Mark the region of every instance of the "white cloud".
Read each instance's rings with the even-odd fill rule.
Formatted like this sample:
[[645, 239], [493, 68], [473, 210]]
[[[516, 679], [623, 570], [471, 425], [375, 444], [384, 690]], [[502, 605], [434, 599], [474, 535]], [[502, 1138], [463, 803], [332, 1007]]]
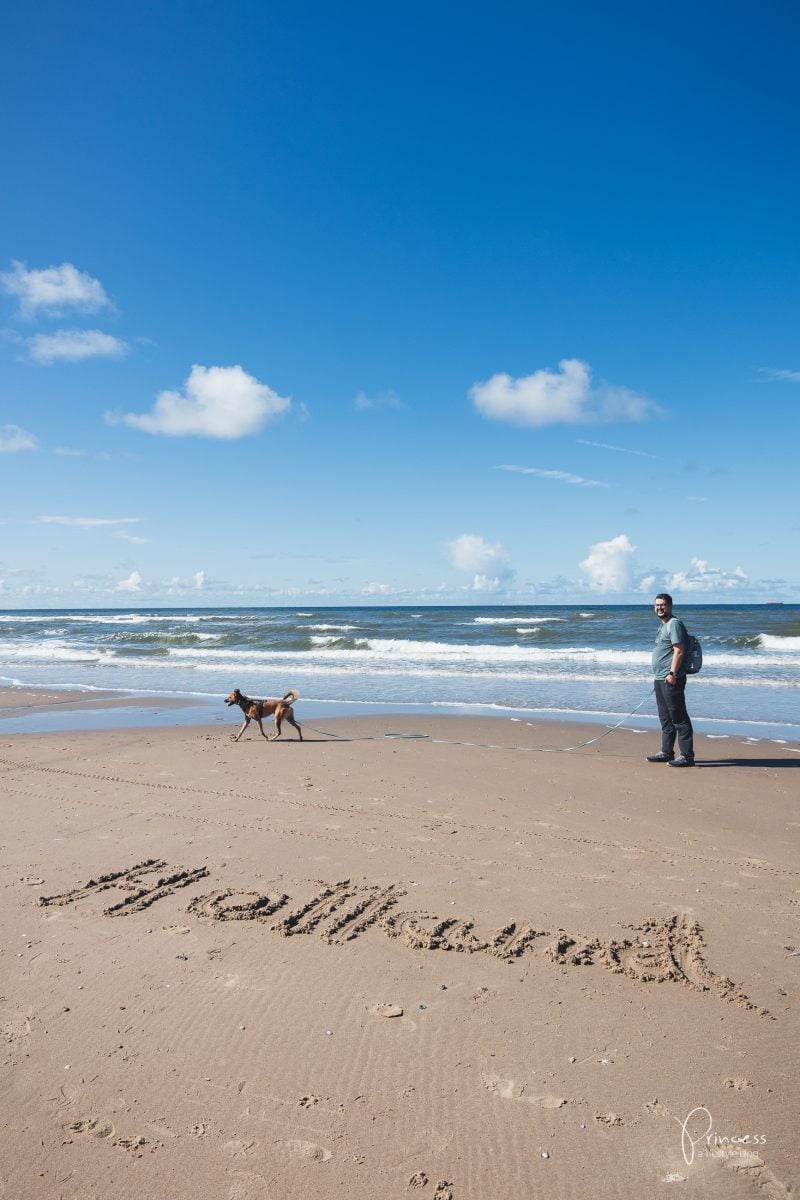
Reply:
[[0, 283], [6, 292], [17, 297], [22, 317], [31, 317], [41, 312], [52, 315], [56, 315], [66, 310], [93, 312], [105, 307], [113, 307], [104, 289], [99, 281], [67, 262], [40, 270], [28, 270], [24, 262], [14, 261], [11, 272], [0, 273]]
[[721, 590], [734, 590], [751, 583], [750, 579], [741, 566], [736, 566], [732, 572], [727, 572], [721, 568], [711, 567], [707, 561], [693, 557], [688, 571], [677, 572], [667, 578], [665, 585], [669, 591], [682, 592], [713, 592]]
[[481, 574], [476, 574], [473, 578], [472, 582], [470, 586], [471, 590], [478, 592], [496, 592], [502, 589], [504, 579], [500, 576], [491, 577]]
[[504, 373], [495, 374], [487, 382], [474, 384], [469, 393], [478, 411], [487, 418], [535, 427], [558, 423], [574, 424], [625, 421], [640, 421], [660, 411], [651, 401], [623, 387], [616, 387], [603, 383], [593, 386], [589, 365], [577, 359], [564, 359], [558, 365], [558, 371], [540, 370], [531, 375], [516, 379]]
[[356, 397], [354, 404], [356, 409], [361, 410], [368, 410], [380, 408], [404, 408], [405, 406], [395, 392], [392, 389], [379, 393], [371, 397], [361, 390]]
[[46, 515], [38, 517], [38, 523], [55, 524], [66, 526], [93, 527], [111, 526], [125, 524], [139, 523], [142, 518], [106, 518], [76, 517], [57, 515]]
[[141, 545], [145, 544], [149, 544], [150, 539], [140, 536], [130, 534], [121, 530], [115, 531], [113, 536], [126, 541], [131, 544]]
[[106, 413], [108, 421], [121, 420], [130, 426], [148, 433], [175, 436], [189, 435], [226, 439], [234, 439], [258, 432], [265, 424], [291, 406], [291, 399], [282, 397], [238, 366], [227, 367], [194, 365], [186, 382], [184, 391], [164, 391], [157, 396], [152, 413], [124, 415], [120, 418]]
[[760, 368], [758, 369], [769, 378], [773, 380], [797, 382], [800, 382], [800, 371], [788, 369]]
[[73, 362], [99, 357], [121, 357], [127, 354], [129, 347], [124, 341], [98, 330], [63, 329], [51, 334], [38, 334], [26, 340], [29, 356], [32, 361], [42, 364], [49, 364], [59, 360]]
[[590, 588], [595, 591], [606, 593], [627, 591], [631, 586], [633, 566], [633, 555], [636, 549], [624, 533], [608, 541], [595, 543], [591, 546], [587, 558], [579, 564], [588, 577]]
[[194, 586], [199, 590], [204, 587], [206, 578], [204, 571], [200, 570], [195, 573], [193, 577]]
[[34, 435], [14, 424], [7, 424], [0, 427], [0, 453], [14, 453], [27, 450], [33, 450], [37, 448], [37, 441]]
[[450, 561], [457, 570], [474, 576], [469, 587], [475, 591], [497, 591], [513, 576], [514, 572], [505, 549], [498, 543], [493, 545], [485, 541], [481, 536], [472, 534], [463, 534], [446, 544], [446, 550]]
[[361, 590], [361, 595], [386, 595], [391, 594], [391, 589], [387, 584], [375, 581], [369, 581]]
[[601, 443], [584, 439], [576, 439], [576, 443], [596, 448], [657, 460], [662, 457], [638, 450], [622, 447], [611, 444]]
[[533, 475], [578, 486], [609, 488], [609, 483], [589, 479], [563, 471], [513, 465], [501, 465], [495, 469], [511, 472], [515, 472], [526, 475]]
[[141, 589], [142, 577], [138, 570], [133, 570], [126, 579], [118, 581], [113, 590], [119, 592], [125, 592], [130, 593], [137, 592]]

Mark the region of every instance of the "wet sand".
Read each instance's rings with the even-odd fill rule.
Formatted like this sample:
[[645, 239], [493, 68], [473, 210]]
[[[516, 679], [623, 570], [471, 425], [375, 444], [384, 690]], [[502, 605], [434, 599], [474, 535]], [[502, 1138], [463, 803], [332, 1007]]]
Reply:
[[[623, 730], [569, 754], [537, 752], [599, 735], [598, 727], [458, 718], [380, 718], [306, 722], [306, 740], [265, 743], [252, 728], [235, 744], [236, 716], [208, 726], [0, 736], [4, 880], [2, 913], [3, 1141], [0, 1194], [20, 1200], [117, 1198], [271, 1200], [421, 1196], [444, 1200], [603, 1196], [789, 1197], [798, 1184], [797, 986], [800, 969], [800, 871], [797, 852], [800, 746], [698, 737], [699, 767], [685, 772], [644, 762], [658, 738]], [[385, 733], [428, 733], [427, 739], [386, 738]]]

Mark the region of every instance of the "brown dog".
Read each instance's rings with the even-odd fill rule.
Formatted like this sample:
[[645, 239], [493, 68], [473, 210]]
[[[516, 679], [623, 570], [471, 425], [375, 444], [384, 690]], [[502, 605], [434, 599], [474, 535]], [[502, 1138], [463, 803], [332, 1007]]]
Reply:
[[[299, 698], [299, 692], [290, 689], [281, 699], [255, 699], [244, 696], [237, 687], [224, 701], [229, 706], [239, 705], [244, 714], [244, 721], [234, 740], [238, 742], [251, 720], [255, 720], [263, 737], [267, 740], [275, 740], [281, 735], [281, 722], [285, 719], [298, 730], [299, 740], [303, 740], [301, 727], [295, 720], [291, 705]], [[263, 730], [262, 719], [274, 714], [275, 734], [269, 739]]]

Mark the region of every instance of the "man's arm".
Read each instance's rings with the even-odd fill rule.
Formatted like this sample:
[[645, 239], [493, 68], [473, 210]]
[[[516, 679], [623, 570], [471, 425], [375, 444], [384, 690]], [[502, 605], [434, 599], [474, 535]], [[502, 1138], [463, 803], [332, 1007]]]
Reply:
[[[672, 642], [673, 655], [670, 670], [666, 678], [672, 677], [676, 680], [684, 658], [685, 650], [684, 641]], [[681, 632], [685, 633], [685, 629], [680, 622], [676, 621], [671, 631], [673, 636], [680, 636]]]
[[673, 653], [671, 666], [669, 674], [675, 678], [677, 678], [684, 656], [684, 647], [682, 643], [673, 644]]

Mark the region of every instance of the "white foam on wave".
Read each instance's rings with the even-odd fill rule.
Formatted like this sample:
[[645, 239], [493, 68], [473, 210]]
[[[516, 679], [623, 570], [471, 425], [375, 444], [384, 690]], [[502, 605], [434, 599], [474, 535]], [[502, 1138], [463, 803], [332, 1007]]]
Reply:
[[763, 633], [759, 635], [759, 648], [781, 653], [793, 653], [800, 654], [800, 637], [796, 636], [789, 636], [769, 635]]
[[27, 661], [37, 661], [46, 660], [55, 662], [94, 663], [104, 662], [111, 663], [114, 659], [114, 652], [105, 648], [94, 649], [71, 644], [62, 639], [54, 638], [50, 640], [25, 644], [15, 643], [0, 643], [0, 661], [17, 663]]
[[[331, 654], [360, 657], [374, 664], [382, 660], [388, 663], [404, 660], [422, 664], [429, 662], [472, 662], [481, 664], [494, 663], [501, 665], [512, 663], [590, 662], [640, 665], [651, 664], [651, 653], [635, 650], [608, 650], [584, 647], [544, 648], [518, 645], [502, 646], [489, 643], [456, 643], [384, 638], [363, 638], [355, 648], [330, 649]], [[320, 653], [324, 653], [324, 639], [319, 639]], [[176, 649], [175, 653], [193, 653]]]

